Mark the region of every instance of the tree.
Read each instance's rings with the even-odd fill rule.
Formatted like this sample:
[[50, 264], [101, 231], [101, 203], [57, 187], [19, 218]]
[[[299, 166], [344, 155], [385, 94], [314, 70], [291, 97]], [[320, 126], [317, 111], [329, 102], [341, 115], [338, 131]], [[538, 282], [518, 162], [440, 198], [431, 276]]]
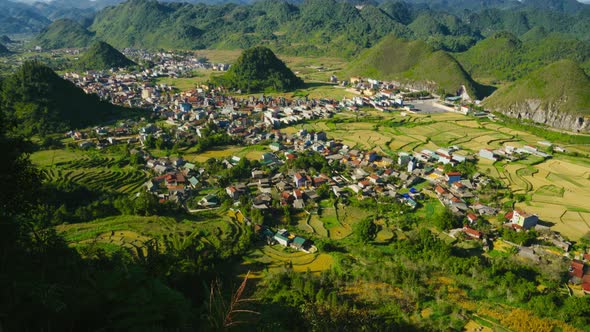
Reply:
[[367, 243], [375, 238], [377, 232], [377, 228], [372, 219], [373, 218], [364, 218], [358, 223], [354, 226], [354, 233], [356, 237], [359, 241], [363, 243]]
[[436, 227], [441, 230], [445, 231], [462, 226], [461, 221], [449, 210], [445, 208], [445, 209], [438, 213], [433, 216], [433, 222]]
[[148, 216], [156, 214], [158, 210], [158, 201], [157, 197], [150, 193], [146, 191], [141, 191], [138, 197], [133, 201], [135, 214], [146, 216]]

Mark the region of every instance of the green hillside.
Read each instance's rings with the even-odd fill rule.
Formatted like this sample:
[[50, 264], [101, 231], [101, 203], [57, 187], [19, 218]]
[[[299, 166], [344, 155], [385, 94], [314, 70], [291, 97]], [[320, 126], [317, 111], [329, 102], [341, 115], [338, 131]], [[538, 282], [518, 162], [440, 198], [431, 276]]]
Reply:
[[7, 55], [11, 53], [4, 45], [0, 44], [0, 56], [2, 56]]
[[517, 107], [531, 100], [540, 102], [538, 109], [549, 110], [549, 109], [560, 112], [590, 115], [590, 79], [586, 73], [574, 62], [570, 60], [562, 60], [542, 68], [507, 86], [500, 88], [488, 98], [484, 100], [484, 105], [490, 108], [500, 110]]
[[7, 35], [4, 35], [0, 36], [0, 43], [5, 44], [13, 43], [13, 40], [9, 37]]
[[364, 52], [345, 70], [344, 74], [349, 76], [356, 75], [380, 79], [413, 81], [418, 82], [436, 82], [436, 90], [442, 89], [447, 93], [455, 94], [463, 84], [472, 97], [482, 97], [483, 92], [480, 86], [466, 73], [458, 62], [446, 52], [436, 51], [424, 42], [420, 41], [405, 41], [392, 36], [388, 36], [375, 46]]
[[49, 68], [37, 62], [27, 62], [15, 73], [1, 82], [0, 89], [0, 108], [4, 110], [6, 118], [17, 123], [18, 131], [28, 135], [35, 134], [43, 135], [54, 132], [59, 132], [82, 127], [112, 118], [116, 113], [121, 113], [123, 109], [102, 101], [95, 95], [87, 95], [72, 83], [61, 78]]
[[93, 34], [76, 22], [68, 19], [61, 19], [53, 22], [38, 35], [33, 42], [34, 45], [40, 46], [45, 49], [76, 48], [88, 47], [93, 39]]
[[81, 69], [88, 70], [90, 69], [95, 70], [104, 70], [112, 68], [120, 68], [135, 65], [135, 63], [127, 58], [127, 57], [107, 43], [100, 41], [93, 44], [84, 54], [79, 60], [77, 64]]
[[544, 29], [538, 28], [523, 35], [524, 41], [509, 33], [498, 33], [481, 41], [469, 50], [455, 55], [457, 59], [470, 74], [478, 80], [491, 82], [500, 81], [512, 81], [520, 78], [535, 70], [561, 59], [569, 59], [580, 63], [587, 73], [590, 72], [590, 43], [572, 39], [568, 39], [559, 34], [553, 34], [545, 35]]
[[248, 93], [255, 92], [264, 92], [266, 91], [279, 92], [289, 91], [303, 86], [303, 81], [299, 78], [279, 59], [275, 55], [270, 49], [263, 47], [254, 47], [243, 52], [227, 73], [216, 79], [218, 83], [229, 89], [238, 89]]

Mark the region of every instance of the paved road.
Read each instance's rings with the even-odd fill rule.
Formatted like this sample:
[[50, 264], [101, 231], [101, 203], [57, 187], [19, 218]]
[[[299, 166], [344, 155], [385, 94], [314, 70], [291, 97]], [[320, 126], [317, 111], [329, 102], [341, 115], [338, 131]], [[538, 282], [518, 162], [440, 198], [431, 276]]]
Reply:
[[436, 99], [430, 99], [428, 100], [421, 100], [409, 101], [408, 103], [412, 104], [416, 107], [415, 108], [420, 110], [419, 114], [426, 114], [441, 113], [446, 112], [448, 111], [440, 107], [435, 104]]

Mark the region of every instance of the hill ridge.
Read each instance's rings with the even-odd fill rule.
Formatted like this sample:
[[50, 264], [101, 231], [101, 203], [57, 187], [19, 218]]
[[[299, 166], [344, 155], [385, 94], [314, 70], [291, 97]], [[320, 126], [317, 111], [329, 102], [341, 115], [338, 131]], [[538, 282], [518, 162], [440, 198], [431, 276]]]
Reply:
[[107, 43], [100, 41], [95, 41], [79, 60], [77, 64], [81, 69], [86, 70], [92, 69], [93, 70], [104, 70], [114, 68], [119, 68], [132, 66], [136, 64], [127, 58], [127, 57]]
[[365, 51], [345, 69], [344, 75], [359, 75], [378, 79], [397, 80], [419, 89], [428, 90], [432, 92], [454, 94], [461, 89], [464, 85], [468, 94], [473, 98], [479, 98], [483, 97], [484, 92], [481, 86], [472, 79], [459, 62], [446, 52], [436, 50], [422, 41], [407, 41], [391, 35], [384, 38], [372, 48]]
[[524, 119], [558, 128], [572, 131], [585, 132], [590, 131], [590, 78], [573, 60], [563, 59], [537, 70], [513, 83], [499, 89], [483, 101], [483, 106], [515, 118]]

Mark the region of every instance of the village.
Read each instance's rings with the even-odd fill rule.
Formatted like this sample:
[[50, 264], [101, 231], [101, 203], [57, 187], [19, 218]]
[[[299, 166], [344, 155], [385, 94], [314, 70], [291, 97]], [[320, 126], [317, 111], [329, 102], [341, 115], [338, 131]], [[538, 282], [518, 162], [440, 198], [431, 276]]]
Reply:
[[[329, 137], [326, 132], [302, 129], [292, 134], [283, 133], [280, 129], [318, 119], [329, 119], [342, 112], [361, 113], [363, 109], [371, 108], [378, 111], [408, 113], [420, 112], [412, 103], [416, 92], [404, 92], [392, 82], [367, 81], [368, 85], [358, 78], [353, 87], [361, 94], [357, 97], [340, 100], [298, 98], [290, 100], [283, 97], [234, 97], [207, 85], [179, 93], [171, 86], [150, 84], [150, 76], [177, 74], [178, 68], [202, 65], [198, 62], [171, 64], [171, 58], [161, 57], [166, 60], [155, 68], [136, 74], [88, 73], [84, 75], [69, 73], [64, 76], [84, 89], [116, 104], [149, 109], [151, 120], [140, 124], [131, 120], [111, 127], [94, 128], [90, 131], [73, 131], [65, 134], [77, 141], [80, 148], [102, 148], [123, 143], [131, 146], [130, 152], [144, 162], [144, 168], [154, 175], [143, 187], [163, 202], [176, 202], [191, 212], [217, 208], [224, 204], [236, 210], [257, 210], [262, 214], [285, 209], [313, 213], [321, 199], [331, 197], [344, 201], [351, 199], [384, 201], [393, 200], [403, 204], [410, 211], [416, 210], [424, 199], [434, 198], [464, 221], [464, 227], [448, 231], [448, 236], [482, 242], [484, 250], [490, 250], [494, 240], [501, 236], [501, 230], [480, 227], [503, 210], [498, 204], [482, 204], [478, 196], [500, 186], [497, 181], [482, 173], [465, 174], [453, 170], [457, 165], [473, 164], [482, 159], [491, 161], [504, 160], [510, 162], [532, 155], [546, 159], [552, 156], [543, 149], [552, 143], [538, 142], [539, 146], [526, 145], [519, 147], [508, 145], [496, 150], [483, 148], [476, 154], [459, 153], [462, 147], [455, 145], [436, 150], [402, 151], [389, 155], [344, 144]], [[267, 151], [259, 159], [245, 163], [242, 157], [234, 156], [217, 160], [218, 166], [240, 176], [223, 180], [207, 165], [192, 163], [180, 157], [155, 157], [148, 152], [155, 142], [169, 146], [181, 144], [191, 146], [199, 143], [203, 150], [218, 145], [233, 144], [265, 146]], [[515, 232], [536, 231], [546, 244], [559, 248], [567, 257], [571, 244], [557, 233], [539, 223], [538, 217], [517, 208], [506, 214], [503, 226]], [[307, 252], [317, 251], [312, 241], [285, 229], [274, 230], [253, 221], [265, 242]], [[573, 259], [570, 271], [572, 283], [581, 284], [584, 291], [590, 294], [590, 275], [581, 259], [588, 261], [587, 255]], [[539, 263], [554, 255], [548, 246], [527, 246], [510, 243], [524, 259]], [[473, 107], [470, 101], [453, 98], [437, 101], [459, 113], [475, 116], [492, 116]], [[322, 158], [326, 167], [319, 169], [309, 166], [312, 158]], [[209, 189], [221, 186], [223, 191]], [[219, 70], [228, 69], [220, 64]]]

